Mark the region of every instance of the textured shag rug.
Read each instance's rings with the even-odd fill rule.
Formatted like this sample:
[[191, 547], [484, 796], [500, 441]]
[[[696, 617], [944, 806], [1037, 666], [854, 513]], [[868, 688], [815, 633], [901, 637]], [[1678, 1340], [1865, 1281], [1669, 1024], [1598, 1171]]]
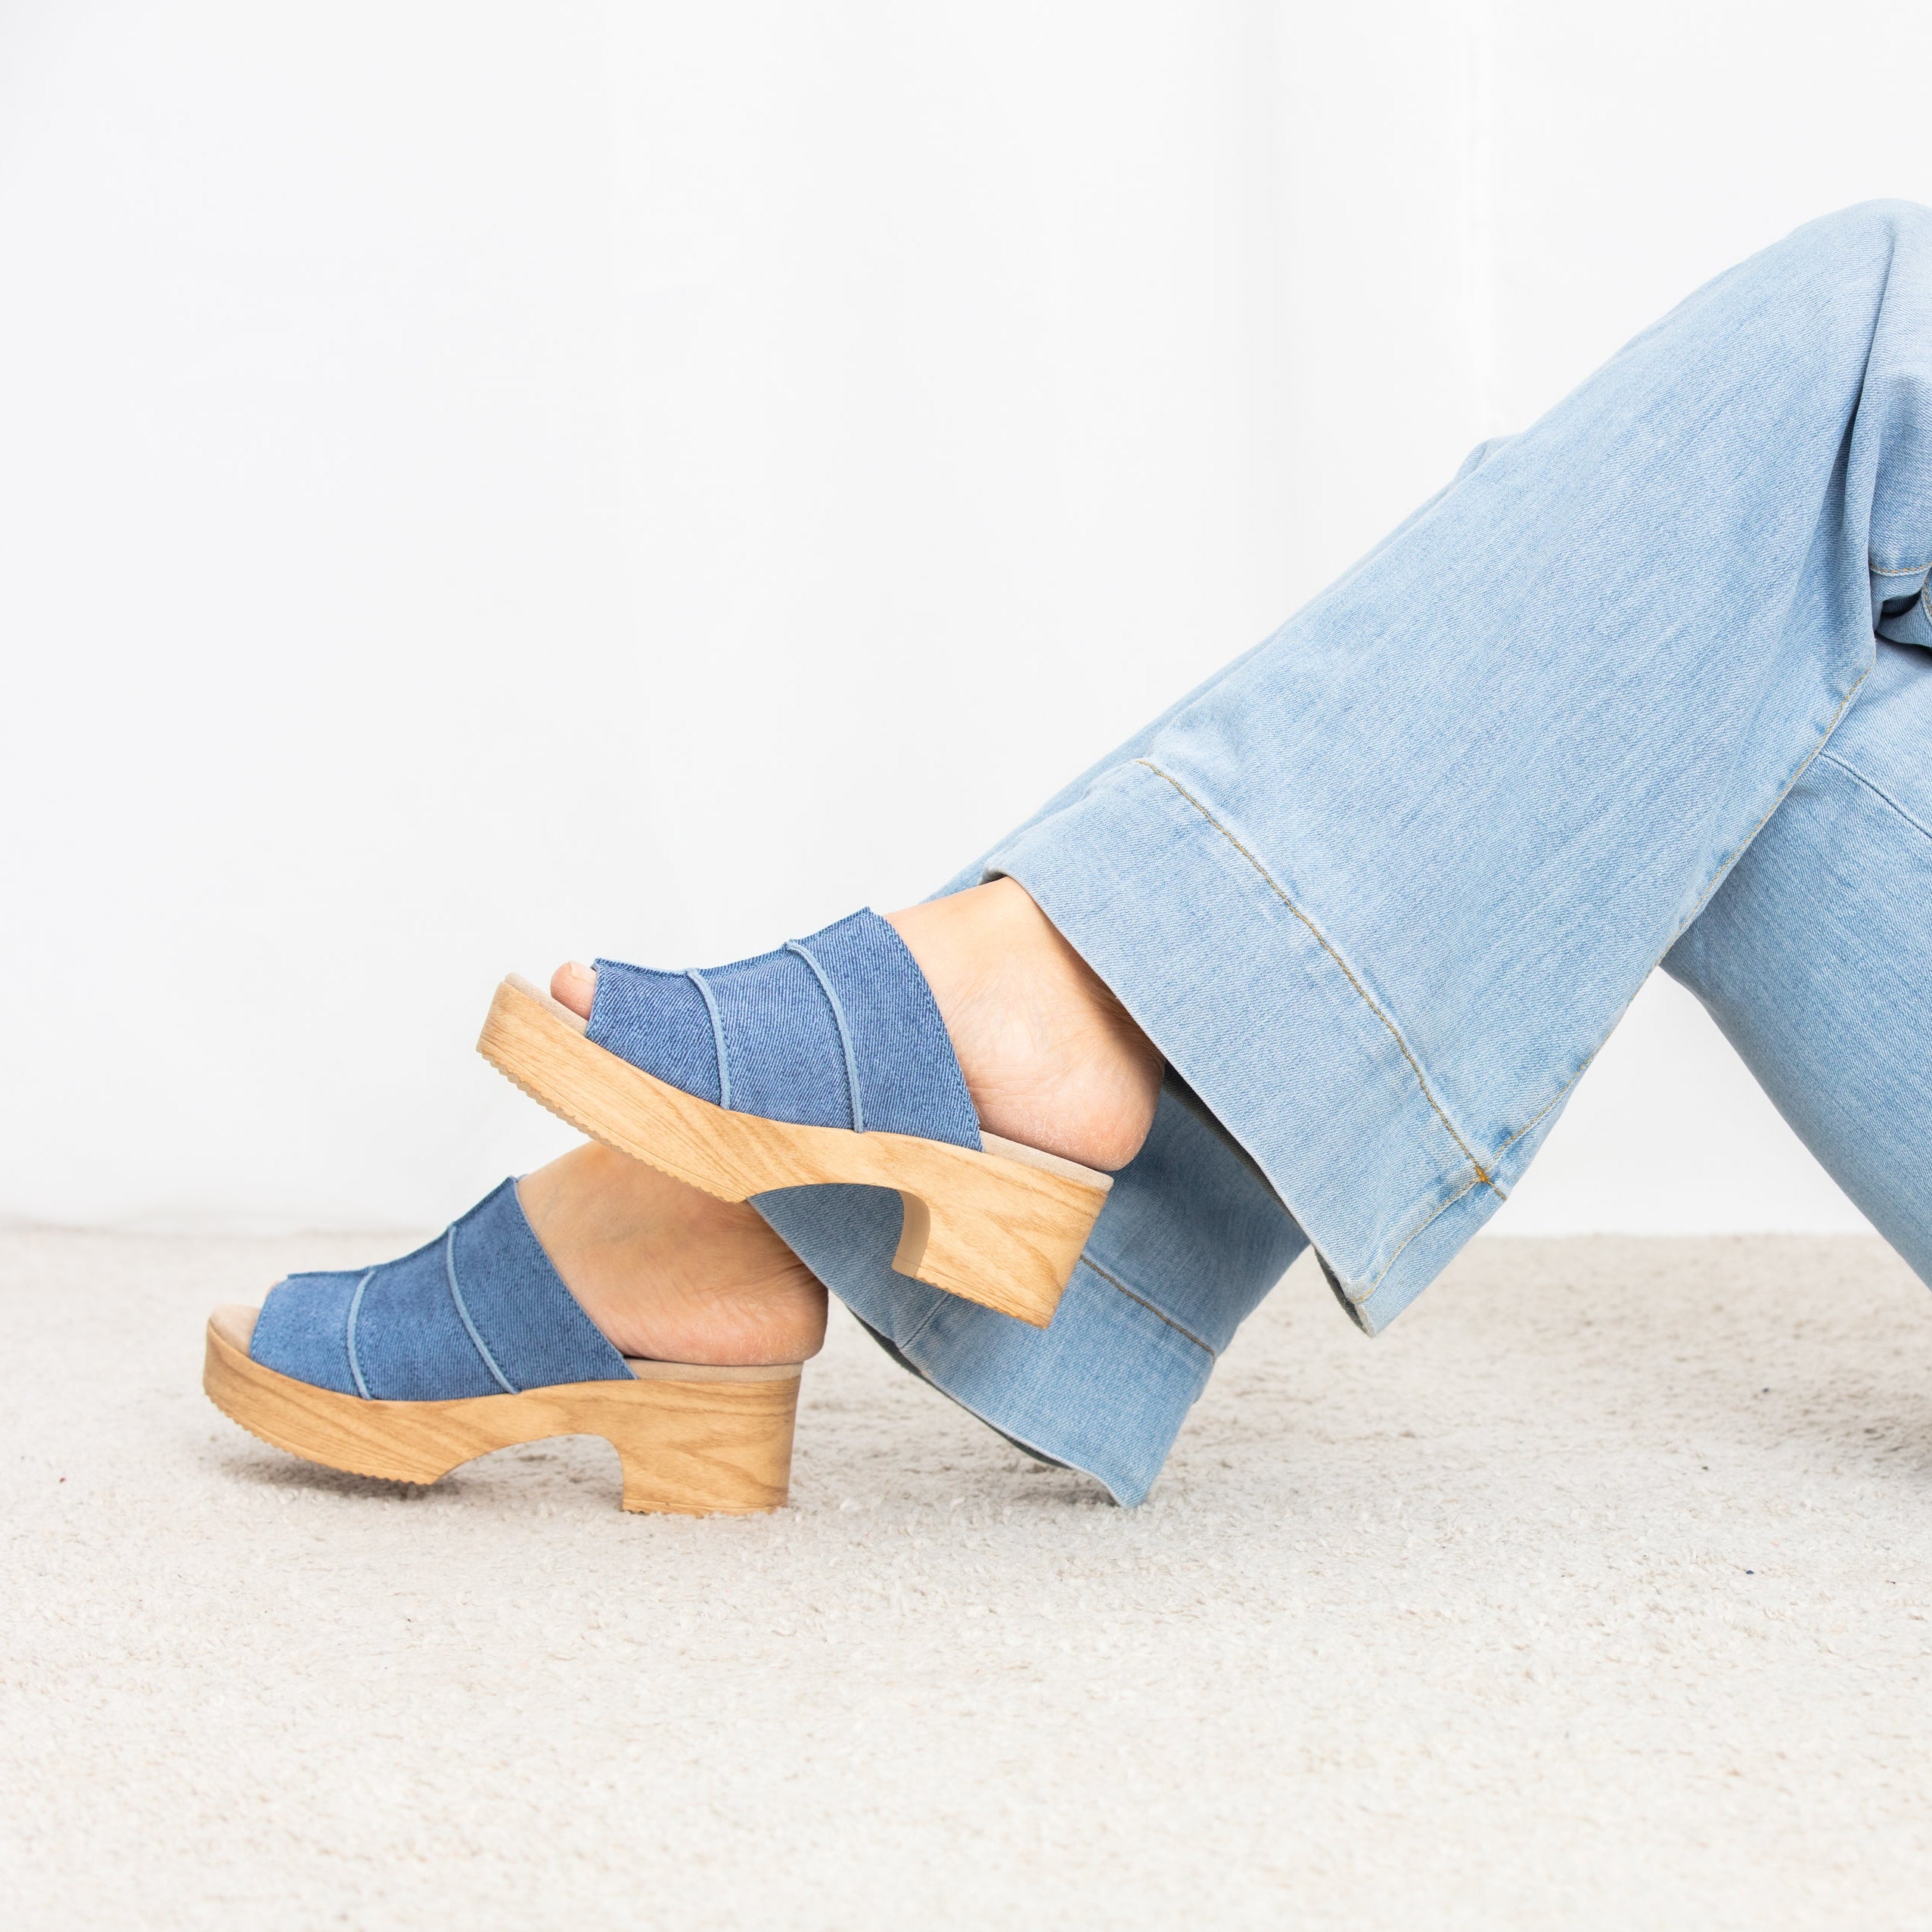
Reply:
[[1290, 1275], [1229, 1352], [1151, 1502], [1126, 1513], [1082, 1479], [1034, 1464], [893, 1365], [843, 1318], [806, 1380], [791, 1508], [770, 1519], [700, 1522], [622, 1515], [613, 1453], [588, 1440], [505, 1452], [424, 1491], [328, 1474], [275, 1452], [217, 1415], [198, 1392], [201, 1318], [295, 1266], [346, 1266], [402, 1246], [334, 1237], [254, 1241], [23, 1234], [0, 1238], [7, 1378], [0, 1413], [0, 1897], [13, 1927], [433, 1928], [1113, 1927], [1908, 1927], [1932, 1924], [1932, 1301], [1887, 1250], [1851, 1238], [1480, 1241], [1385, 1338], [1365, 1343], [1306, 1266]]

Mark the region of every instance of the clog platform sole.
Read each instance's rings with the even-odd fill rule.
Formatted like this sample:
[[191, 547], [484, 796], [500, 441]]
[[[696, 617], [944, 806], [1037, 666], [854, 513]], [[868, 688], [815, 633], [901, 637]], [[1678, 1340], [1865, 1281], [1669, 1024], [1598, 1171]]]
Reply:
[[693, 1515], [754, 1514], [780, 1507], [787, 1501], [800, 1365], [738, 1368], [651, 1362], [631, 1362], [632, 1380], [576, 1383], [508, 1393], [438, 1401], [369, 1401], [297, 1381], [253, 1361], [247, 1353], [256, 1309], [235, 1305], [218, 1309], [208, 1323], [203, 1388], [219, 1409], [262, 1440], [309, 1461], [349, 1473], [426, 1485], [479, 1455], [561, 1434], [601, 1435], [617, 1449], [623, 1471], [624, 1509]]
[[1112, 1177], [988, 1135], [983, 1152], [916, 1136], [792, 1124], [726, 1110], [657, 1079], [586, 1037], [585, 1021], [529, 981], [514, 974], [499, 985], [478, 1043], [481, 1053], [526, 1093], [585, 1133], [701, 1190], [731, 1201], [794, 1186], [848, 1182], [896, 1189], [903, 1201], [902, 1234], [893, 1265], [898, 1272], [1042, 1328], [1048, 1325], [1106, 1198]]

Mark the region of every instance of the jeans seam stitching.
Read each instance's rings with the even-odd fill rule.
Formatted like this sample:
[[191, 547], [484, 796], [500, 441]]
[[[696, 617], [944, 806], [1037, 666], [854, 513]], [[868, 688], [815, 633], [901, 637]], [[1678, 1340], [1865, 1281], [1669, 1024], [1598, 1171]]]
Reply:
[[908, 1353], [931, 1325], [946, 1304], [943, 1291], [936, 1291], [937, 1297], [925, 1316], [902, 1343], [895, 1343], [896, 1346]]
[[[1869, 665], [1839, 704], [1813, 748], [1793, 772], [1772, 805], [1744, 840], [1721, 862], [1695, 905], [1674, 931], [1656, 960], [1639, 983], [1638, 990], [1704, 909], [1732, 865], [1759, 834], [1810, 765], [1825, 753], [1825, 747], [1840, 718], [1871, 673]], [[1623, 1014], [1620, 1011], [1608, 1032], [1570, 1077], [1530, 1120], [1497, 1150], [1496, 1160], [1499, 1163], [1503, 1155], [1555, 1108], [1587, 1071]]]
[[1388, 1033], [1408, 1064], [1428, 1105], [1472, 1169], [1477, 1182], [1495, 1188], [1489, 1174], [1438, 1102], [1415, 1057], [1389, 1016], [1384, 1012], [1316, 924], [1284, 890], [1260, 860], [1199, 800], [1175, 778], [1148, 759], [1134, 761], [1169, 784], [1247, 861], [1274, 894], [1303, 925], [1340, 971], [1353, 991]]
[[1932, 831], [1876, 784], [1841, 758], [1837, 757], [1825, 750], [1819, 753], [1820, 762], [1829, 763], [1872, 794], [1908, 825], [1929, 841], [1932, 841]]
[[1918, 575], [1932, 570], [1932, 564], [1896, 569], [1881, 568], [1871, 563], [1868, 557], [1868, 573], [1874, 576], [1882, 576]]
[[1218, 1360], [1217, 1352], [1204, 1340], [1154, 1303], [1082, 1253], [1078, 1263], [1132, 1301], [1138, 1304], [1207, 1355], [1210, 1363]]
[[[1402, 1253], [1437, 1219], [1480, 1184], [1473, 1179], [1432, 1210], [1402, 1238], [1383, 1266], [1366, 1284], [1366, 1291], [1356, 1303], [1357, 1306], [1368, 1300], [1384, 1279]], [[1500, 1198], [1507, 1198], [1497, 1190]]]

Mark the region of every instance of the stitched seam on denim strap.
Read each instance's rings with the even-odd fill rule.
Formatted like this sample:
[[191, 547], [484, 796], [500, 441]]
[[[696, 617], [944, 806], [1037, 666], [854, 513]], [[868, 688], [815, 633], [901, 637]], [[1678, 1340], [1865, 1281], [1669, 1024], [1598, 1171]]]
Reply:
[[1827, 750], [1819, 754], [1820, 762], [1829, 763], [1876, 797], [1896, 815], [1927, 840], [1932, 841], [1932, 831], [1887, 793], [1884, 790], [1840, 758], [1834, 756]]
[[514, 1395], [521, 1391], [507, 1378], [482, 1337], [468, 1310], [459, 1287], [455, 1266], [453, 1249], [455, 1225], [452, 1224], [446, 1234], [445, 1244], [446, 1275], [454, 1305], [471, 1341], [493, 1377], [506, 1393]]
[[346, 1337], [349, 1366], [358, 1393], [364, 1400], [372, 1399], [360, 1365], [356, 1339], [356, 1325], [365, 1292], [376, 1270], [373, 1268], [365, 1272], [359, 1282], [353, 1296], [346, 1322]]
[[1355, 992], [1387, 1030], [1411, 1070], [1427, 1102], [1447, 1133], [1468, 1162], [1479, 1183], [1494, 1185], [1483, 1165], [1455, 1127], [1433, 1094], [1417, 1059], [1393, 1023], [1317, 926], [1281, 887], [1263, 864], [1199, 800], [1176, 778], [1147, 759], [1134, 761], [1166, 782], [1249, 863], [1281, 903], [1299, 920], [1337, 968]]
[[1218, 1359], [1217, 1353], [1211, 1346], [1151, 1301], [1134, 1290], [1082, 1253], [1078, 1263], [1132, 1302], [1139, 1306], [1207, 1354], [1211, 1363]]
[[685, 976], [697, 986], [707, 1007], [711, 1023], [720, 1087], [720, 1108], [729, 1110], [731, 1090], [728, 1057], [720, 1012], [709, 984], [697, 969], [687, 969]]
[[[1639, 984], [1638, 989], [1701, 912], [1733, 864], [1760, 832], [1812, 762], [1824, 754], [1825, 747], [1840, 718], [1871, 673], [1868, 666], [1840, 702], [1812, 750], [1792, 773], [1771, 806], [1740, 844], [1720, 863], [1696, 905], [1676, 930]], [[1551, 1099], [1498, 1150], [1495, 1157], [1499, 1165], [1504, 1154], [1557, 1107], [1593, 1063], [1610, 1036], [1609, 1032]], [[1609, 1030], [1611, 1033], [1629, 1006], [1628, 1002]]]
[[1878, 576], [1918, 575], [1932, 570], [1932, 563], [1924, 565], [1895, 569], [1882, 568], [1871, 563], [1868, 557], [1868, 574]]
[[797, 940], [786, 940], [784, 948], [804, 960], [815, 977], [831, 1008], [842, 1046], [847, 1079], [853, 1132], [865, 1132], [863, 1110], [853, 1044], [843, 1005], [822, 966], [810, 951]]

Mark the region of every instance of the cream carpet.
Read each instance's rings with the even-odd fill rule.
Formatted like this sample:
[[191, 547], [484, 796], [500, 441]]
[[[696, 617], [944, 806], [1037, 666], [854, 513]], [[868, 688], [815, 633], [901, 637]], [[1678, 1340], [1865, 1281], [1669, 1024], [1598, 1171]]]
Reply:
[[217, 1416], [198, 1392], [200, 1317], [295, 1266], [346, 1266], [400, 1245], [321, 1238], [256, 1242], [33, 1234], [0, 1240], [9, 1372], [0, 1466], [6, 1552], [0, 1586], [0, 1913], [10, 1927], [610, 1928], [622, 1927], [1932, 1927], [1932, 1300], [1875, 1242], [1797, 1239], [1480, 1242], [1386, 1338], [1367, 1343], [1299, 1268], [1237, 1342], [1148, 1505], [1123, 1513], [1082, 1479], [1035, 1465], [893, 1367], [843, 1319], [806, 1381], [792, 1509], [762, 1520], [695, 1522], [621, 1514], [613, 1455], [584, 1440], [503, 1453], [420, 1492], [323, 1472], [270, 1451]]

